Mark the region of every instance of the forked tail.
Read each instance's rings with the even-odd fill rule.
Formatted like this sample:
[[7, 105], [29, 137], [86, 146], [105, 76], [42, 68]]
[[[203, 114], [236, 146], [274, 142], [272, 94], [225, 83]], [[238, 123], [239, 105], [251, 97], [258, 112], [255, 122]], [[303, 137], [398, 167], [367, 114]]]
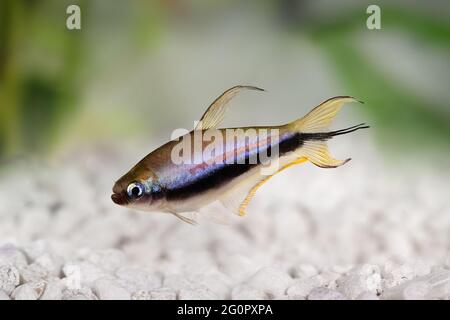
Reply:
[[327, 131], [331, 123], [345, 102], [361, 102], [349, 96], [339, 96], [328, 100], [316, 107], [303, 117], [287, 125], [289, 129], [299, 133], [302, 140], [301, 147], [296, 151], [299, 157], [305, 157], [314, 164], [323, 168], [334, 168], [342, 165], [352, 159], [350, 158], [343, 160], [338, 160], [333, 158], [328, 150], [327, 141], [333, 137], [353, 132], [361, 129], [370, 128], [364, 123], [340, 130], [332, 131]]

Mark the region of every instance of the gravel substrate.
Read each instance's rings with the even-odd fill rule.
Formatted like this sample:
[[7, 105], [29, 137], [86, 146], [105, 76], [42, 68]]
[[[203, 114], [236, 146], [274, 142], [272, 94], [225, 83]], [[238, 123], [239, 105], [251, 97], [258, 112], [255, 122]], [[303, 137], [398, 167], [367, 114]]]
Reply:
[[[399, 173], [382, 163], [369, 148], [353, 152], [354, 160], [345, 166], [335, 170], [323, 170], [308, 164], [287, 170], [274, 178], [259, 191], [244, 218], [232, 217], [228, 225], [213, 223], [207, 218], [197, 226], [188, 225], [169, 215], [131, 211], [114, 205], [110, 199], [112, 183], [137, 158], [129, 153], [111, 148], [100, 147], [93, 150], [80, 150], [60, 158], [52, 165], [22, 163], [3, 173], [0, 182], [0, 299], [450, 299], [450, 208], [448, 199], [449, 173], [424, 167]], [[351, 145], [344, 145], [338, 155], [354, 150]]]

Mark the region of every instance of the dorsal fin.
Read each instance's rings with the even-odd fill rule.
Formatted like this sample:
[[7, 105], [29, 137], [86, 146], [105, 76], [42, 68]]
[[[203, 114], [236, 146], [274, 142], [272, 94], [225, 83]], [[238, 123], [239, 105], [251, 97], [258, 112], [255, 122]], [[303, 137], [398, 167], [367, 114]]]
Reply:
[[247, 86], [239, 85], [231, 88], [226, 91], [215, 100], [213, 102], [208, 108], [202, 116], [200, 120], [194, 130], [205, 130], [217, 127], [222, 121], [224, 117], [226, 110], [228, 102], [236, 95], [243, 90], [250, 90], [265, 91], [265, 90], [257, 87], [251, 86]]

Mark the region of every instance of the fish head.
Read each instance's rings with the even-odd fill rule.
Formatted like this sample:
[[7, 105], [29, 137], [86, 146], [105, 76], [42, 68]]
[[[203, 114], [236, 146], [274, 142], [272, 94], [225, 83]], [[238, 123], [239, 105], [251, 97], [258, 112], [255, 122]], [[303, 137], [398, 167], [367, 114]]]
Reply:
[[156, 211], [162, 207], [163, 191], [159, 183], [158, 178], [150, 169], [141, 169], [135, 167], [116, 181], [112, 189], [113, 193], [111, 196], [112, 201], [116, 204], [129, 208], [147, 211]]

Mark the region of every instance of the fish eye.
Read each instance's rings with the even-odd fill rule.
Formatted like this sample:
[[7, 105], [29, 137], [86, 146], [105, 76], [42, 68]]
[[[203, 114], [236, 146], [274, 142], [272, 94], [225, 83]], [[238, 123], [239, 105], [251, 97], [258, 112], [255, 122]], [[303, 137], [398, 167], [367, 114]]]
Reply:
[[144, 192], [144, 187], [141, 183], [137, 182], [132, 182], [127, 188], [127, 193], [130, 198], [134, 199], [138, 198], [142, 196]]

